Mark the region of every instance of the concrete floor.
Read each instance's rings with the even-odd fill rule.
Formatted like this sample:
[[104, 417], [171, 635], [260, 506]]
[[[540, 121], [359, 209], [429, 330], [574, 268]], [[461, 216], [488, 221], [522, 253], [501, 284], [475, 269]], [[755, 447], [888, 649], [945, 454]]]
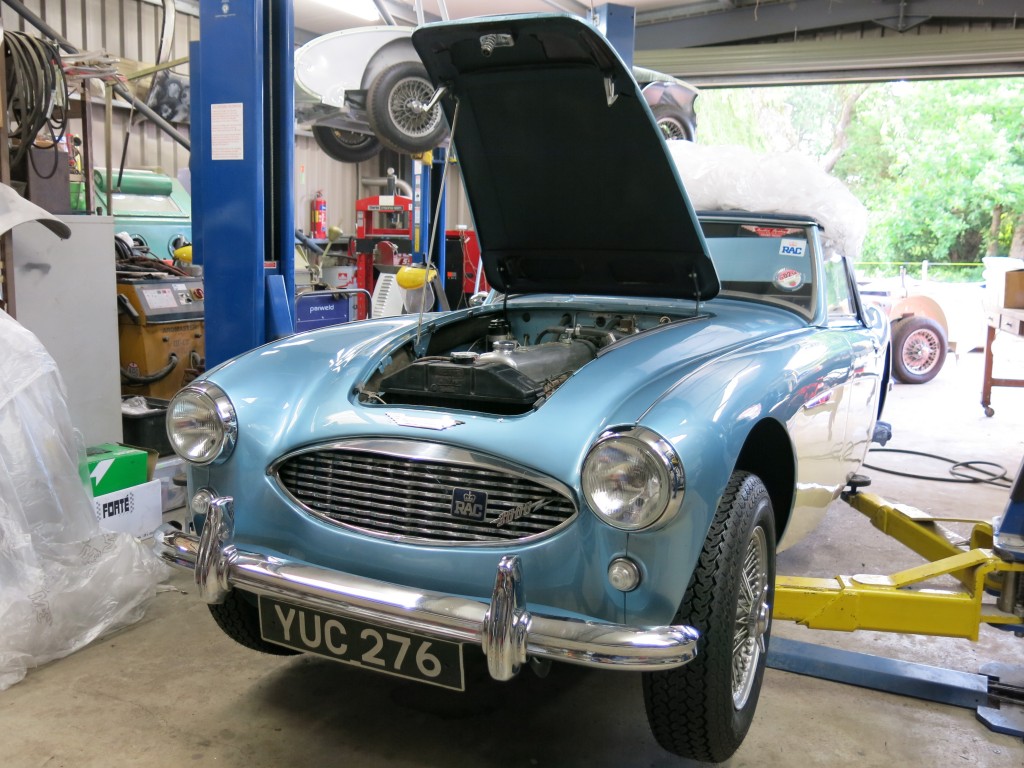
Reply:
[[[31, 672], [23, 682], [0, 694], [0, 764], [10, 768], [215, 765], [226, 766], [357, 766], [644, 767], [693, 765], [662, 752], [648, 733], [638, 677], [562, 666], [543, 681], [530, 675], [511, 683], [494, 683], [477, 667], [467, 671], [469, 692], [458, 694], [374, 674], [313, 657], [269, 657], [241, 648], [221, 634], [194, 595], [188, 575], [177, 574], [154, 600], [143, 621], [72, 656]], [[729, 766], [929, 767], [966, 765], [1017, 768], [1024, 766], [1024, 741], [988, 731], [969, 711], [768, 669], [753, 729]], [[923, 387], [897, 386], [891, 394], [886, 416], [896, 431], [890, 447], [934, 452], [954, 459], [995, 461], [1014, 475], [1024, 454], [1024, 389], [995, 389], [995, 417], [986, 420], [979, 405], [983, 356], [974, 352], [949, 361], [937, 379]], [[976, 674], [984, 662], [1024, 663], [1024, 639], [983, 626], [980, 642], [865, 632], [850, 634], [812, 631], [779, 622], [774, 634]], [[895, 570], [921, 562], [874, 530], [859, 514], [838, 502], [815, 534], [779, 557], [779, 573], [817, 575]], [[871, 471], [876, 494], [939, 514], [993, 517], [1004, 509], [1008, 492], [999, 488], [916, 481]], [[1001, 338], [997, 375], [1024, 375], [1024, 343]], [[945, 473], [945, 466], [899, 461], [907, 470]], [[875, 454], [869, 462], [896, 468], [897, 457]]]

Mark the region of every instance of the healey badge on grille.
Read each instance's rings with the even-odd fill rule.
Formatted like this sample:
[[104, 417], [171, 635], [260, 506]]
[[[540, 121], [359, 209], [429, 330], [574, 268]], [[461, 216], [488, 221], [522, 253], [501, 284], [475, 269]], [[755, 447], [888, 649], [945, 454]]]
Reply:
[[452, 495], [451, 514], [456, 517], [478, 520], [484, 520], [487, 506], [487, 493], [480, 491], [476, 491], [469, 489], [455, 488]]
[[501, 527], [521, 518], [525, 517], [550, 503], [551, 499], [537, 499], [520, 503], [514, 507], [505, 510], [493, 521], [493, 525], [497, 527]]

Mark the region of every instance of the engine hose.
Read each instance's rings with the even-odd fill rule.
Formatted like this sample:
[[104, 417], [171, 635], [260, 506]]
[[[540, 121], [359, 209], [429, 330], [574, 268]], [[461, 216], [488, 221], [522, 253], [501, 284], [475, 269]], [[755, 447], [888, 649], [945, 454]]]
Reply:
[[178, 358], [176, 354], [170, 353], [168, 363], [165, 367], [154, 373], [149, 375], [143, 376], [132, 374], [122, 367], [120, 370], [121, 375], [130, 385], [142, 385], [155, 383], [167, 377], [174, 369], [177, 366]]

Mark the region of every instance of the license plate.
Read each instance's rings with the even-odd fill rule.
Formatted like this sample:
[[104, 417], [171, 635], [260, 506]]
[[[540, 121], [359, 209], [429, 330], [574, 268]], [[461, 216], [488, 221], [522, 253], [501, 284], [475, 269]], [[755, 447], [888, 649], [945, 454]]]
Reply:
[[428, 638], [389, 628], [377, 627], [359, 621], [259, 596], [260, 632], [264, 640], [300, 651], [314, 653], [348, 664], [460, 691], [464, 690], [464, 672], [461, 644]]

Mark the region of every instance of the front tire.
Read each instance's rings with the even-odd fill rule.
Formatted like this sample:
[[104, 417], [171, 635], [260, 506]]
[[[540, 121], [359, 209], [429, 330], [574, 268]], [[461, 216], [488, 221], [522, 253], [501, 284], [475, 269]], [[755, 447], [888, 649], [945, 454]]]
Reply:
[[301, 652], [268, 642], [261, 638], [258, 609], [254, 602], [255, 598], [235, 589], [228, 592], [224, 603], [208, 605], [210, 612], [221, 630], [232, 639], [245, 647], [268, 654], [282, 656], [297, 655]]
[[925, 316], [909, 316], [894, 322], [892, 326], [893, 368], [894, 375], [900, 382], [908, 384], [921, 384], [932, 380], [940, 371], [945, 361], [948, 343], [945, 332], [935, 320]]
[[679, 668], [643, 674], [643, 689], [648, 721], [655, 738], [664, 749], [688, 759], [715, 762], [727, 760], [740, 746], [752, 722], [763, 678], [770, 630], [775, 574], [775, 525], [771, 502], [760, 478], [749, 473], [734, 472], [720, 502], [691, 580], [673, 623], [688, 624], [700, 632], [696, 659]]

